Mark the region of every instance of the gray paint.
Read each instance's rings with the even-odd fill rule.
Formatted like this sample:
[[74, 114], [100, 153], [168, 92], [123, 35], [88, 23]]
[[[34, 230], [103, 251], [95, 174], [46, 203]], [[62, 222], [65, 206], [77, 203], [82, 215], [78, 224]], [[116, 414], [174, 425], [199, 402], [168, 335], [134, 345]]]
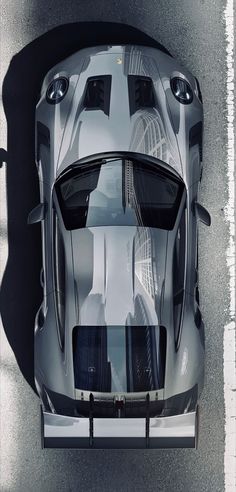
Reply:
[[[167, 353], [164, 398], [183, 392], [198, 384], [200, 392], [203, 385], [204, 348], [202, 344], [202, 335], [195, 325], [194, 314], [198, 304], [194, 301], [195, 289], [196, 248], [197, 226], [191, 205], [196, 198], [200, 173], [199, 149], [197, 144], [189, 150], [189, 129], [203, 118], [201, 103], [198, 99], [195, 79], [172, 58], [152, 48], [125, 46], [88, 48], [80, 51], [51, 70], [43, 83], [40, 101], [37, 106], [36, 119], [48, 127], [50, 131], [50, 148], [40, 145], [39, 169], [41, 201], [47, 201], [49, 213], [42, 224], [45, 280], [43, 309], [46, 316], [44, 325], [40, 330], [36, 318], [35, 353], [35, 376], [39, 390], [43, 384], [52, 390], [70, 397], [75, 396], [72, 351], [72, 329], [77, 324], [124, 324], [126, 319], [135, 316], [135, 300], [139, 294], [144, 302], [146, 316], [150, 324], [162, 323], [167, 329]], [[175, 350], [172, 303], [172, 261], [174, 238], [183, 203], [174, 230], [168, 233], [148, 229], [141, 232], [151, 237], [151, 247], [157, 259], [157, 264], [151, 263], [151, 270], [155, 285], [152, 295], [148, 293], [140, 276], [138, 258], [134, 258], [135, 270], [133, 284], [131, 275], [132, 247], [138, 232], [135, 228], [102, 227], [70, 232], [65, 230], [56, 199], [55, 204], [58, 211], [66, 254], [66, 279], [65, 348], [63, 353], [59, 345], [55, 315], [53, 274], [52, 269], [52, 222], [53, 184], [59, 174], [78, 159], [101, 152], [118, 151], [133, 151], [159, 157], [182, 176], [187, 189], [187, 245], [185, 303], [179, 350]], [[91, 75], [112, 74], [111, 105], [109, 118], [101, 111], [83, 111], [82, 101], [86, 80]], [[139, 110], [130, 118], [127, 87], [127, 74], [148, 75], [153, 81], [157, 104], [155, 109]], [[170, 91], [170, 76], [182, 74], [193, 86], [194, 98], [190, 106], [179, 105]], [[70, 83], [67, 95], [59, 105], [49, 105], [44, 98], [48, 83], [60, 74], [69, 77]], [[164, 296], [160, 307], [161, 290]], [[165, 273], [165, 258], [168, 259]], [[45, 357], [45, 352], [50, 353], [50, 357]], [[157, 142], [152, 138], [157, 135]], [[138, 319], [139, 324], [145, 323]]]

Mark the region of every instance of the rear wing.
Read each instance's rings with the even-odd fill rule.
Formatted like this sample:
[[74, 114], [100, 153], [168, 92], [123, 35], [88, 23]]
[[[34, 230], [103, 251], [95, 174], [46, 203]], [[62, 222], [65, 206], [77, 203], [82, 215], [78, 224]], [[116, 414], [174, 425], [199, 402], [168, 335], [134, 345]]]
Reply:
[[65, 416], [42, 411], [42, 448], [71, 448], [94, 449], [117, 448], [124, 449], [188, 448], [196, 448], [197, 438], [197, 412], [192, 412], [174, 416], [149, 418], [92, 418]]

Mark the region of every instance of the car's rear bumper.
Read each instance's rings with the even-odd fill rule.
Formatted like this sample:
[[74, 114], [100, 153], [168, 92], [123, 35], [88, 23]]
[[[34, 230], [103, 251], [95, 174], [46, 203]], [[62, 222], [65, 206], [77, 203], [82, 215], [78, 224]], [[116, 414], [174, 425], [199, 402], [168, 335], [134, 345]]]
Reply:
[[42, 412], [42, 445], [46, 448], [116, 448], [141, 449], [148, 448], [152, 449], [157, 448], [195, 448], [197, 437], [197, 413], [193, 412], [175, 416], [152, 418], [148, 420], [144, 418], [95, 418], [91, 419], [65, 416], [46, 412]]

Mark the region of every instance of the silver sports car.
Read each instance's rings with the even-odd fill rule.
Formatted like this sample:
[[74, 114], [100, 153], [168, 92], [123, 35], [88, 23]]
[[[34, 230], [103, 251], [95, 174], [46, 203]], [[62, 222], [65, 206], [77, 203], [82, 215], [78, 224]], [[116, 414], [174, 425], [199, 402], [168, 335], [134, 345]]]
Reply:
[[28, 223], [42, 222], [42, 258], [41, 283], [45, 294], [35, 320], [35, 383], [41, 402], [42, 446], [48, 447], [95, 448], [141, 448], [196, 447], [198, 430], [198, 403], [204, 380], [204, 326], [199, 306], [197, 229], [198, 219], [210, 226], [210, 215], [196, 200], [202, 169], [202, 145], [203, 113], [201, 92], [198, 81], [163, 49], [135, 45], [111, 46], [105, 45], [82, 49], [52, 68], [45, 77], [36, 111], [36, 161], [39, 177], [41, 203], [29, 213]]

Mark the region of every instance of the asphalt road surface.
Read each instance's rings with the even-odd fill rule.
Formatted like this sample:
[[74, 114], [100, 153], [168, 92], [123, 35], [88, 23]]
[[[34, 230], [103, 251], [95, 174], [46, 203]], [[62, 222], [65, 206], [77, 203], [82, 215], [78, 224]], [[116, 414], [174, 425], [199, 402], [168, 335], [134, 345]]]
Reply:
[[[2, 321], [0, 354], [1, 358], [0, 412], [1, 424], [0, 464], [1, 468], [1, 488], [3, 492], [105, 491], [224, 492], [224, 405], [223, 382], [223, 329], [228, 320], [229, 296], [229, 281], [226, 259], [228, 228], [224, 216], [224, 208], [227, 202], [226, 121], [226, 67], [224, 21], [223, 14], [224, 2], [215, 0], [103, 0], [71, 1], [1, 0], [1, 39], [0, 48], [2, 95], [0, 103], [1, 146], [0, 157], [5, 162], [0, 171], [1, 218], [1, 273], [3, 278], [1, 295]], [[205, 116], [204, 167], [200, 199], [212, 215], [212, 228], [200, 227], [200, 297], [206, 332], [206, 374], [200, 409], [200, 433], [198, 450], [139, 450], [135, 451], [109, 450], [80, 451], [76, 450], [41, 450], [40, 435], [39, 401], [33, 390], [33, 333], [34, 317], [41, 294], [39, 283], [40, 255], [40, 239], [38, 230], [26, 227], [27, 214], [38, 201], [37, 177], [33, 159], [34, 119], [34, 104], [42, 71], [68, 50], [74, 49], [80, 27], [74, 25], [41, 37], [58, 26], [79, 21], [108, 21], [125, 23], [140, 29], [160, 42], [199, 78], [203, 95]]]

